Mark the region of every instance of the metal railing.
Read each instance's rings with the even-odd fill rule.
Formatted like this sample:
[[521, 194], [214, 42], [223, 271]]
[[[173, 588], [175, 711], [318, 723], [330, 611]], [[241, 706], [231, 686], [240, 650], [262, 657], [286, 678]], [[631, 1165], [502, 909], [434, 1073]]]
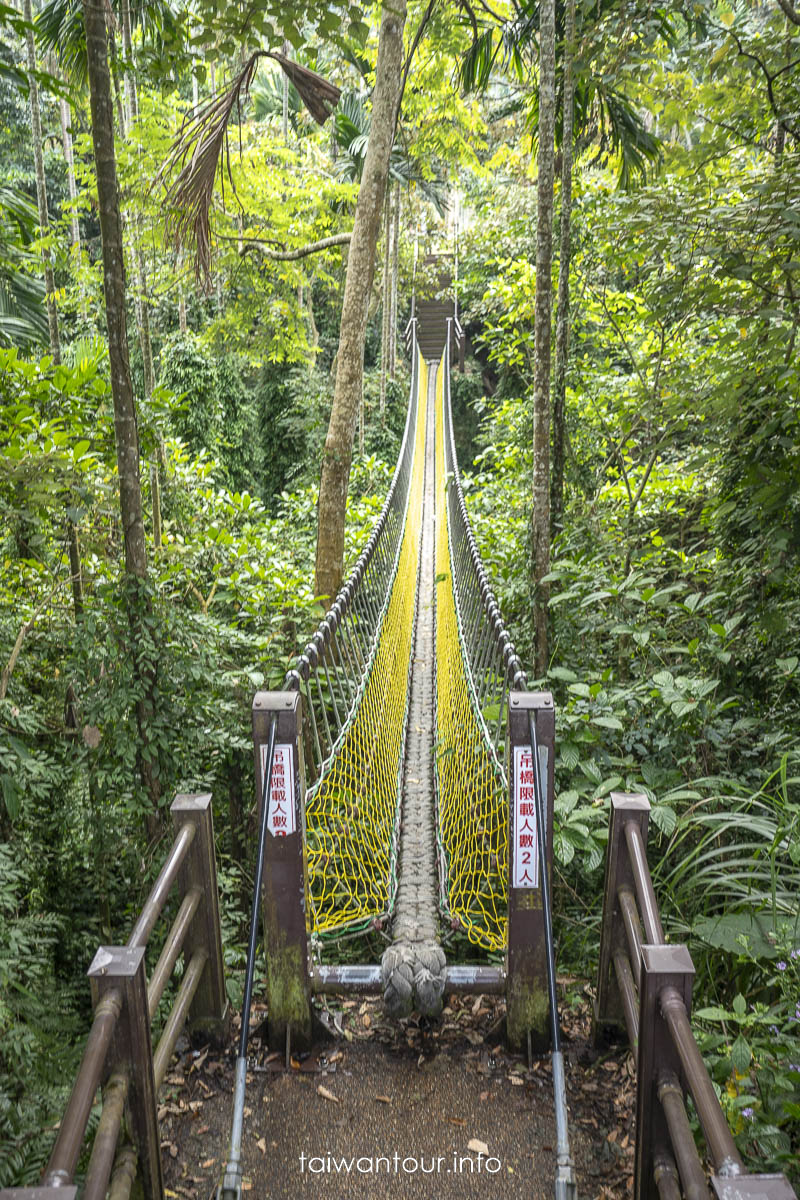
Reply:
[[[604, 894], [594, 1032], [596, 1042], [624, 1026], [637, 1060], [637, 1086], [634, 1200], [708, 1200], [712, 1195], [721, 1200], [797, 1200], [784, 1175], [753, 1175], [746, 1171], [689, 1023], [694, 967], [686, 945], [667, 945], [647, 861], [646, 846], [650, 805], [645, 795], [612, 793]], [[709, 1182], [695, 1142], [685, 1103], [687, 1092], [691, 1094], [712, 1168]]]
[[[127, 1200], [140, 1165], [146, 1200], [162, 1200], [164, 1193], [156, 1100], [178, 1038], [188, 1018], [192, 1027], [222, 1043], [228, 1032], [228, 1013], [223, 968], [211, 803], [211, 795], [178, 795], [170, 808], [177, 835], [125, 947], [100, 946], [88, 971], [94, 1005], [94, 1018], [77, 1074], [40, 1187], [0, 1192], [2, 1198], [47, 1194], [73, 1200], [77, 1191], [74, 1181], [97, 1091], [102, 1087], [102, 1105], [82, 1195], [84, 1200]], [[145, 950], [172, 888], [177, 882], [182, 900], [149, 981], [145, 969]], [[185, 963], [182, 979], [155, 1050], [151, 1041], [151, 1023], [182, 951]], [[133, 1144], [118, 1145], [125, 1112]]]

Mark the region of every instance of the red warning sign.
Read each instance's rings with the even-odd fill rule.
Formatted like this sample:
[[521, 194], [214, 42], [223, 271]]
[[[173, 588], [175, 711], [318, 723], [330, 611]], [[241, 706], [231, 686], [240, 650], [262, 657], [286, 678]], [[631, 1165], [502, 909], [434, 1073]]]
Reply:
[[[296, 830], [294, 792], [293, 759], [291, 744], [276, 744], [275, 748], [269, 800], [268, 820], [267, 827], [270, 834], [277, 837], [293, 834]], [[267, 745], [262, 743], [261, 752], [262, 774], [267, 768]]]
[[[520, 888], [539, 888], [539, 861], [532, 752], [530, 746], [514, 747], [514, 836], [512, 886]], [[547, 765], [547, 747], [540, 747], [540, 775], [542, 794], [546, 797]]]

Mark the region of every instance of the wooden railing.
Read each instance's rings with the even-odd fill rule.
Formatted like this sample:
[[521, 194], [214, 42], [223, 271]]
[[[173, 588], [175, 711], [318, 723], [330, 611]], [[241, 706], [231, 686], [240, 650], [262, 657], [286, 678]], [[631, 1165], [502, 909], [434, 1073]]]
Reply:
[[[178, 1038], [188, 1017], [191, 1030], [221, 1043], [228, 1033], [228, 1013], [223, 968], [211, 802], [210, 794], [178, 795], [171, 807], [176, 835], [171, 849], [125, 947], [100, 946], [88, 971], [95, 1013], [85, 1050], [45, 1173], [38, 1188], [0, 1190], [0, 1200], [74, 1200], [77, 1190], [74, 1180], [98, 1088], [102, 1088], [102, 1106], [83, 1189], [83, 1200], [127, 1200], [139, 1167], [146, 1200], [162, 1200], [164, 1194], [156, 1100]], [[172, 888], [177, 883], [182, 901], [148, 983], [145, 968], [146, 946]], [[151, 1023], [182, 951], [185, 959], [182, 979], [155, 1050], [151, 1042]], [[118, 1145], [124, 1115], [132, 1143]]]
[[[594, 1029], [596, 1043], [625, 1028], [637, 1061], [637, 1084], [634, 1200], [708, 1200], [712, 1195], [719, 1200], [798, 1200], [784, 1175], [749, 1174], [745, 1169], [691, 1029], [690, 1018], [694, 967], [686, 945], [667, 945], [647, 861], [646, 848], [650, 805], [645, 795], [612, 793]], [[708, 1178], [694, 1139], [685, 1104], [687, 1091], [692, 1095], [712, 1169]]]

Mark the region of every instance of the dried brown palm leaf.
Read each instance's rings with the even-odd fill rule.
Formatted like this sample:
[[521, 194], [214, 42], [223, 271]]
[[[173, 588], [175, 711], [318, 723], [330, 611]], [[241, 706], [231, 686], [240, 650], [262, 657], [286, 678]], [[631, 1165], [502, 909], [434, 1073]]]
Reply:
[[336, 106], [340, 95], [340, 89], [314, 72], [278, 52], [271, 52], [269, 56], [279, 63], [283, 70], [295, 87], [303, 103], [313, 118], [319, 125], [323, 124]]
[[168, 183], [165, 200], [167, 211], [166, 241], [178, 251], [193, 244], [195, 249], [195, 269], [198, 280], [208, 288], [211, 277], [211, 244], [210, 213], [217, 173], [219, 169], [224, 201], [225, 174], [235, 197], [236, 191], [231, 168], [228, 127], [234, 108], [241, 115], [242, 100], [248, 96], [259, 58], [270, 57], [277, 61], [294, 84], [302, 100], [317, 123], [323, 124], [339, 100], [340, 90], [320, 76], [277, 52], [257, 51], [247, 61], [228, 89], [183, 121], [156, 181]]

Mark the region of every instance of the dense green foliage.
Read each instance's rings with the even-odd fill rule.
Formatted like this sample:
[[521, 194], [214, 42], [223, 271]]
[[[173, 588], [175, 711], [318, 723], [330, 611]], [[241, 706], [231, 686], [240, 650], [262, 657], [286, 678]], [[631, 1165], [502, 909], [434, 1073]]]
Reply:
[[[640, 86], [662, 142], [662, 165], [653, 179], [628, 192], [618, 190], [614, 162], [582, 165], [575, 176], [572, 345], [568, 376], [567, 513], [554, 542], [551, 576], [551, 666], [546, 677], [558, 705], [557, 828], [562, 956], [577, 964], [596, 948], [609, 791], [645, 791], [652, 807], [651, 861], [671, 935], [689, 943], [696, 965], [713, 1072], [744, 1153], [784, 1169], [796, 1162], [800, 1125], [800, 1031], [798, 997], [800, 854], [798, 655], [793, 634], [800, 616], [800, 528], [797, 509], [800, 384], [797, 367], [798, 149], [796, 138], [778, 139], [762, 74], [746, 56], [750, 47], [775, 68], [790, 53], [778, 20], [722, 14], [700, 43], [687, 35], [657, 57], [631, 62], [630, 94]], [[474, 180], [471, 198], [478, 214], [465, 263], [465, 319], [497, 390], [482, 404], [481, 450], [468, 483], [468, 503], [504, 609], [522, 648], [531, 651], [527, 534], [530, 473], [534, 263], [528, 160], [498, 145], [504, 185]]]
[[[312, 590], [318, 476], [332, 395], [344, 274], [342, 245], [298, 259], [270, 257], [349, 230], [368, 130], [376, 47], [371, 12], [351, 4], [260, 5], [244, 38], [253, 47], [285, 33], [301, 58], [344, 89], [332, 130], [317, 130], [291, 87], [284, 137], [282, 78], [265, 65], [236, 115], [211, 208], [213, 251], [208, 289], [168, 236], [159, 169], [193, 101], [225, 87], [242, 63], [238, 9], [152, 5], [136, 14], [133, 63], [113, 65], [120, 98], [128, 69], [137, 83], [139, 116], [116, 133], [149, 570], [139, 595], [125, 578], [111, 391], [102, 304], [102, 265], [79, 6], [50, 2], [37, 22], [38, 52], [58, 54], [39, 74], [51, 233], [39, 236], [21, 18], [8, 9], [0, 42], [0, 1088], [0, 1187], [37, 1180], [90, 1014], [84, 971], [98, 943], [123, 942], [162, 857], [169, 804], [176, 790], [212, 790], [228, 965], [241, 965], [252, 853], [250, 703], [255, 687], [276, 685], [321, 613]], [[688, 942], [697, 968], [695, 1011], [710, 1067], [744, 1155], [761, 1167], [795, 1171], [800, 1147], [800, 650], [800, 381], [796, 346], [800, 311], [800, 31], [777, 6], [702, 2], [671, 14], [626, 0], [579, 7], [574, 194], [572, 220], [572, 337], [567, 375], [565, 517], [552, 542], [550, 670], [558, 711], [556, 845], [561, 965], [584, 975], [597, 950], [609, 792], [643, 789], [652, 801], [651, 863], [671, 938]], [[456, 437], [470, 513], [506, 619], [525, 661], [532, 661], [530, 542], [535, 264], [536, 5], [521, 3], [518, 23], [444, 3], [435, 6], [409, 74], [391, 173], [402, 185], [399, 326], [405, 325], [419, 230], [419, 281], [428, 249], [450, 249], [454, 193], [461, 206], [459, 305], [470, 343], [466, 374], [452, 377]], [[406, 366], [388, 383], [385, 420], [380, 417], [380, 270], [371, 300], [363, 413], [348, 502], [348, 561], [364, 542], [388, 486], [405, 418]], [[141, 678], [153, 681], [148, 740], [161, 795], [157, 814], [141, 778]], [[54, 261], [63, 362], [48, 355], [41, 254]], [[59, 95], [70, 97], [76, 187], [73, 199], [61, 134]], [[156, 386], [146, 395], [142, 303], [149, 317]], [[480, 97], [460, 91], [456, 81], [489, 85]], [[147, 613], [132, 645], [130, 611]], [[412, 34], [428, 5], [413, 4]]]

